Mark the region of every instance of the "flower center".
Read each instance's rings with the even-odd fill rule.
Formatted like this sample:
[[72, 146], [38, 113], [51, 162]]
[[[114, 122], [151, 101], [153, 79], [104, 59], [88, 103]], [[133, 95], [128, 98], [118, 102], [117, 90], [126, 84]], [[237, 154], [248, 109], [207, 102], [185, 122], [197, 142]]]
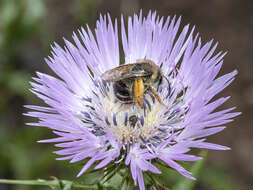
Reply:
[[165, 122], [164, 117], [165, 107], [158, 102], [151, 93], [144, 93], [143, 109], [136, 103], [123, 103], [118, 100], [113, 91], [112, 85], [110, 85], [108, 91], [108, 95], [102, 98], [102, 108], [104, 116], [104, 119], [108, 127], [113, 133], [115, 137], [124, 143], [132, 143], [141, 141], [146, 142], [155, 137], [159, 133], [160, 133], [159, 129], [161, 124]]
[[[124, 86], [124, 91], [117, 86], [115, 87], [115, 82], [104, 82], [99, 79], [94, 81], [95, 87], [93, 91], [93, 97], [84, 99], [84, 103], [88, 109], [88, 112], [82, 113], [84, 118], [82, 120], [92, 133], [98, 136], [104, 136], [109, 130], [122, 144], [126, 145], [140, 142], [144, 145], [151, 146], [155, 146], [171, 137], [174, 132], [178, 134], [182, 131], [183, 125], [183, 119], [189, 108], [189, 105], [184, 102], [185, 90], [178, 80], [174, 80], [173, 75], [168, 79], [163, 81], [153, 90], [156, 90], [155, 94], [147, 89], [144, 91], [142, 99], [143, 103], [141, 107], [137, 102], [132, 99], [130, 91], [127, 91], [127, 86]], [[121, 90], [119, 94], [114, 89]], [[123, 85], [118, 83], [117, 85]]]

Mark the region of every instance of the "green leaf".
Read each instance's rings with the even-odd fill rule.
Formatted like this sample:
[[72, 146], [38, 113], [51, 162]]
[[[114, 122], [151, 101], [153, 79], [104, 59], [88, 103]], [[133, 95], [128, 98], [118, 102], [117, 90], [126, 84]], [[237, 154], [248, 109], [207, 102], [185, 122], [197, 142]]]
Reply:
[[121, 190], [133, 190], [134, 189], [134, 185], [133, 181], [129, 175], [124, 182], [121, 188]]
[[[195, 178], [198, 178], [200, 176], [201, 170], [203, 167], [206, 159], [207, 153], [208, 152], [204, 151], [200, 153], [200, 155], [203, 159], [196, 162], [194, 164], [190, 170], [190, 171]], [[187, 178], [183, 178], [185, 179], [179, 181], [176, 185], [171, 188], [173, 190], [193, 190], [195, 186], [196, 182], [196, 180], [192, 180]]]
[[[87, 189], [92, 190], [96, 189], [94, 185], [86, 185], [75, 183], [71, 182], [73, 181], [64, 180], [60, 180], [54, 177], [54, 180], [46, 180], [42, 179], [34, 180], [14, 180], [4, 179], [0, 179], [0, 184], [12, 184], [29, 185], [35, 185], [44, 186], [48, 186], [54, 189], [55, 190], [71, 190], [71, 187], [81, 189]], [[98, 188], [101, 188], [99, 189], [104, 190], [104, 188], [100, 185], [98, 183]]]
[[104, 183], [105, 186], [110, 187], [110, 186], [116, 188], [114, 189], [119, 189], [120, 186], [123, 179], [117, 172], [116, 175], [115, 173], [111, 179]]
[[98, 190], [105, 190], [105, 188], [99, 183], [97, 183], [97, 186]]
[[63, 184], [63, 188], [61, 189], [66, 190], [71, 190], [72, 188], [72, 183], [73, 185], [72, 181], [63, 181], [62, 184]]
[[98, 169], [98, 171], [94, 170], [92, 171], [94, 172], [88, 172], [82, 176], [77, 180], [78, 182], [83, 184], [92, 185], [97, 184], [101, 179], [103, 175], [102, 174]]

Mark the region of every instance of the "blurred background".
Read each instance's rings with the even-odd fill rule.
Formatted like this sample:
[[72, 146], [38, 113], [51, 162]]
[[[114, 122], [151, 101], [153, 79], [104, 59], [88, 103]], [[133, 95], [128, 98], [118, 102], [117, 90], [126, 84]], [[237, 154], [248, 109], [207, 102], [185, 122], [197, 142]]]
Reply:
[[[0, 178], [17, 179], [35, 179], [40, 178], [47, 179], [51, 176], [56, 176], [61, 179], [74, 179], [80, 168], [63, 161], [55, 161], [56, 156], [51, 152], [57, 149], [49, 144], [37, 144], [37, 140], [53, 137], [48, 129], [25, 126], [24, 122], [31, 122], [30, 118], [25, 117], [21, 114], [27, 111], [22, 105], [42, 103], [29, 92], [29, 81], [36, 71], [53, 74], [42, 59], [50, 54], [50, 45], [55, 41], [63, 46], [63, 36], [71, 41], [71, 33], [87, 23], [92, 29], [100, 13], [110, 13], [113, 19], [122, 15], [130, 15], [142, 9], [145, 14], [150, 10], [156, 10], [160, 16], [177, 15], [182, 15], [182, 25], [189, 23], [196, 25], [196, 29], [205, 42], [213, 38], [219, 42], [218, 50], [228, 51], [221, 74], [237, 69], [239, 74], [233, 84], [220, 94], [220, 96], [233, 96], [222, 108], [237, 106], [237, 111], [243, 112], [242, 116], [237, 117], [234, 122], [230, 123], [225, 131], [210, 138], [209, 141], [232, 147], [232, 151], [209, 151], [207, 162], [198, 179], [196, 189], [201, 190], [251, 190], [253, 186], [253, 137], [253, 129], [252, 125], [253, 121], [253, 50], [252, 46], [253, 40], [253, 0], [212, 0], [206, 1], [198, 0], [89, 0], [0, 0]], [[17, 186], [0, 184], [0, 189], [13, 190], [46, 189], [41, 187]]]

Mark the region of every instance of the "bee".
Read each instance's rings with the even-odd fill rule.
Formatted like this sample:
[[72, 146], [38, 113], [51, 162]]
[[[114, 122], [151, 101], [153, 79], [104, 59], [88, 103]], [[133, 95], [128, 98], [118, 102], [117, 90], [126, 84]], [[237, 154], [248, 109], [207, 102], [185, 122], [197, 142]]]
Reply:
[[156, 90], [155, 91], [155, 86], [159, 86], [161, 84], [163, 77], [160, 67], [156, 65], [153, 61], [149, 60], [139, 60], [135, 63], [132, 63], [121, 65], [105, 72], [101, 76], [102, 80], [106, 82], [113, 82], [113, 88], [116, 98], [120, 101], [124, 103], [130, 103], [137, 102], [140, 107], [143, 108], [143, 102], [144, 94], [148, 91], [150, 91], [158, 101], [160, 103], [164, 105]]

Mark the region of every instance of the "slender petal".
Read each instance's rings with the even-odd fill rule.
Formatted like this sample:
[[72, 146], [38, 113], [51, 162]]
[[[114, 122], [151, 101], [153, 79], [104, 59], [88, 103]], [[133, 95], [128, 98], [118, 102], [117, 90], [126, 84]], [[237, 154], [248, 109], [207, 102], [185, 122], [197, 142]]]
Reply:
[[[225, 129], [223, 125], [232, 121], [241, 112], [233, 112], [235, 107], [216, 111], [225, 102], [231, 97], [222, 97], [215, 100], [215, 96], [230, 84], [237, 74], [236, 70], [222, 76], [218, 76], [226, 53], [221, 52], [215, 53], [218, 44], [211, 40], [204, 45], [198, 33], [194, 34], [195, 28], [188, 25], [180, 27], [181, 17], [161, 17], [155, 12], [149, 12], [147, 16], [143, 16], [141, 10], [139, 15], [135, 15], [126, 19], [121, 16], [120, 31], [118, 31], [118, 21], [111, 19], [109, 14], [99, 17], [94, 31], [87, 26], [73, 33], [73, 43], [64, 38], [65, 47], [60, 47], [57, 43], [53, 43], [51, 55], [45, 59], [46, 63], [57, 76], [52, 76], [38, 72], [31, 83], [31, 91], [48, 106], [41, 106], [31, 105], [25, 106], [29, 111], [23, 115], [38, 118], [38, 121], [27, 125], [50, 128], [57, 137], [38, 141], [42, 143], [55, 143], [55, 147], [61, 149], [53, 152], [61, 157], [56, 160], [70, 160], [70, 162], [86, 162], [77, 176], [79, 177], [90, 168], [99, 169], [111, 164], [129, 167], [135, 185], [139, 185], [140, 190], [145, 190], [145, 181], [143, 171], [158, 174], [162, 173], [153, 164], [158, 160], [162, 161], [182, 175], [193, 180], [194, 176], [180, 165], [177, 161], [186, 161], [193, 162], [202, 158], [189, 154], [190, 148], [200, 148], [218, 150], [229, 150], [228, 147], [207, 142], [206, 137], [220, 132]], [[119, 48], [121, 44], [123, 48], [123, 66], [120, 66], [120, 57]], [[140, 93], [131, 91], [135, 81], [143, 81], [135, 83], [135, 89], [142, 89]], [[120, 43], [117, 35], [121, 36], [122, 44]], [[108, 75], [108, 80], [104, 78], [104, 74]]]

